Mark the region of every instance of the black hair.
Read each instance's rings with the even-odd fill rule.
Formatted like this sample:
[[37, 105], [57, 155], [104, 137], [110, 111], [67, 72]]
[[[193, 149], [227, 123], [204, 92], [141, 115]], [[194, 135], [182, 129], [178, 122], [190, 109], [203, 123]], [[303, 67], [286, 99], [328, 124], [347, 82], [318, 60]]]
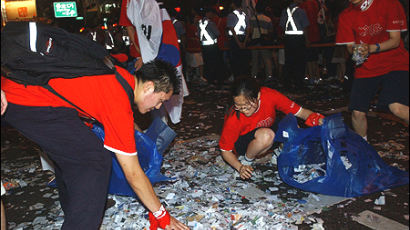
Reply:
[[240, 8], [242, 5], [242, 0], [233, 0], [232, 2], [235, 6], [236, 7]]
[[137, 79], [143, 83], [147, 81], [152, 81], [155, 87], [154, 92], [162, 92], [169, 93], [172, 89], [174, 94], [179, 94], [180, 86], [180, 78], [177, 74], [176, 68], [171, 64], [167, 62], [160, 60], [156, 59], [156, 60], [143, 64], [141, 68], [136, 72]]
[[[232, 99], [239, 96], [243, 96], [250, 101], [255, 102], [258, 100], [258, 95], [260, 91], [260, 86], [256, 80], [256, 79], [248, 77], [239, 77], [233, 84], [231, 89], [231, 93]], [[234, 112], [236, 112], [237, 117], [239, 118], [239, 111], [235, 111], [231, 105], [231, 109], [228, 111], [228, 115]]]

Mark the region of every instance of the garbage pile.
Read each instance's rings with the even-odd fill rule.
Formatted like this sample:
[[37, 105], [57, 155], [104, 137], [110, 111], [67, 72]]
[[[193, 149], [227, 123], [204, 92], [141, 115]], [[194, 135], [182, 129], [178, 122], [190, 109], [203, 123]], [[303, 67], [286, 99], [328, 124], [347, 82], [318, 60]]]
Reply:
[[[298, 229], [297, 225], [304, 223], [317, 227], [322, 225], [323, 221], [310, 215], [315, 212], [320, 212], [323, 207], [332, 205], [328, 203], [316, 204], [308, 209], [309, 200], [320, 201], [321, 196], [294, 189], [283, 183], [280, 179], [274, 165], [269, 163], [256, 165], [256, 169], [252, 179], [247, 181], [241, 180], [231, 167], [226, 164], [220, 156], [217, 144], [217, 136], [209, 136], [187, 141], [179, 141], [165, 154], [162, 173], [167, 176], [176, 177], [176, 181], [155, 184], [154, 188], [163, 203], [173, 216], [186, 224], [192, 229]], [[60, 229], [65, 218], [59, 203], [57, 190], [45, 186], [48, 182], [43, 180], [51, 173], [41, 171], [38, 159], [37, 161], [18, 166], [32, 172], [28, 177], [21, 178], [30, 186], [42, 180], [41, 196], [50, 200], [51, 206], [40, 202], [20, 207], [23, 213], [27, 209], [34, 216], [32, 222], [17, 223], [9, 222], [9, 229]], [[109, 195], [109, 199], [115, 200], [115, 205], [106, 210], [101, 229], [149, 229], [149, 223], [146, 210], [138, 200], [132, 197]], [[10, 175], [15, 165], [5, 164], [2, 170], [6, 170]], [[14, 195], [18, 195], [24, 192], [19, 189], [8, 190]], [[337, 203], [346, 198], [342, 198], [332, 202]]]

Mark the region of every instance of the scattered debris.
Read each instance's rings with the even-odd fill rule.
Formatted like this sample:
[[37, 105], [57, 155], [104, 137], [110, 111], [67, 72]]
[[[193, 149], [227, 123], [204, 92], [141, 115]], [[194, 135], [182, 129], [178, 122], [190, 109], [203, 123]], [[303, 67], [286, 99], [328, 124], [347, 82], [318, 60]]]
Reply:
[[366, 226], [372, 229], [381, 230], [387, 229], [402, 230], [408, 230], [409, 228], [410, 227], [404, 225], [385, 217], [375, 213], [368, 210], [364, 210], [366, 211], [361, 212], [357, 217], [353, 216], [352, 219], [357, 222]]

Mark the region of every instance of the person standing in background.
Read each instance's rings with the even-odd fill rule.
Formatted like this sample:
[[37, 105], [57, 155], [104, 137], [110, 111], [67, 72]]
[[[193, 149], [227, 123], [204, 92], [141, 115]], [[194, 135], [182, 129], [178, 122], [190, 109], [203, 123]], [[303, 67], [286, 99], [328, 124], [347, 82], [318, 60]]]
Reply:
[[197, 25], [200, 18], [199, 14], [192, 8], [191, 14], [186, 23], [187, 51], [186, 49], [187, 71], [188, 75], [186, 80], [191, 82], [197, 80], [204, 82], [206, 82], [204, 75], [203, 64], [203, 60], [202, 53], [200, 48], [200, 44], [198, 31], [198, 27]]
[[[265, 46], [273, 44], [272, 38], [273, 28], [272, 22], [270, 18], [264, 14], [265, 5], [260, 2], [256, 6], [256, 14], [250, 20], [251, 27], [252, 31], [251, 40], [253, 46]], [[252, 58], [251, 77], [257, 78], [259, 67], [260, 60], [264, 65], [265, 75], [263, 79], [266, 82], [270, 82], [272, 79], [272, 49], [251, 49]]]
[[307, 39], [306, 70], [306, 76], [312, 83], [318, 84], [320, 80], [320, 74], [318, 62], [318, 54], [319, 48], [314, 47], [310, 47], [311, 44], [320, 42], [320, 32], [318, 23], [317, 19], [319, 12], [319, 5], [317, 0], [305, 0], [301, 5], [300, 3], [300, 8], [305, 10], [307, 17], [309, 21], [309, 26], [307, 26], [307, 34], [305, 35]]
[[309, 25], [309, 21], [306, 14], [304, 10], [298, 7], [304, 0], [293, 0], [293, 2], [286, 8], [282, 12], [280, 20], [280, 25], [284, 30], [284, 41], [285, 57], [284, 76], [285, 80], [284, 82], [285, 86], [289, 88], [300, 89], [304, 87], [303, 80], [305, 74], [306, 58], [307, 28]]
[[249, 39], [250, 35], [249, 17], [246, 14], [241, 8], [242, 0], [233, 0], [231, 6], [233, 10], [227, 17], [227, 26], [228, 36], [230, 51], [230, 61], [233, 74], [236, 79], [238, 76], [248, 74], [249, 70], [249, 52], [246, 48], [246, 45]]
[[122, 0], [121, 11], [119, 22], [119, 25], [125, 27], [129, 38], [130, 43], [129, 48], [129, 55], [132, 57], [130, 69], [129, 67], [127, 71], [134, 72], [129, 70], [134, 69], [136, 69], [133, 71], [137, 71], [142, 65], [141, 51], [140, 50], [138, 40], [138, 36], [136, 30], [134, 26], [128, 18], [126, 12], [127, 8], [128, 0]]
[[355, 131], [366, 140], [368, 128], [367, 119], [366, 115], [369, 109], [370, 104], [380, 87], [382, 88], [378, 98], [378, 107], [387, 107], [393, 114], [402, 119], [408, 124], [409, 120], [409, 53], [404, 47], [403, 41], [401, 37], [401, 32], [407, 30], [407, 25], [406, 16], [402, 6], [397, 0], [350, 0], [350, 5], [339, 16], [336, 40], [336, 45], [346, 45], [348, 52], [354, 56], [356, 61], [355, 76], [351, 92], [349, 108], [352, 112], [352, 124]]
[[222, 87], [224, 78], [223, 75], [223, 69], [222, 65], [223, 61], [218, 45], [218, 41], [219, 31], [216, 25], [211, 19], [214, 10], [210, 8], [206, 8], [204, 11], [205, 15], [203, 18], [198, 21], [198, 25], [199, 37], [201, 45], [201, 48], [204, 60], [204, 71], [207, 78], [208, 83], [215, 84], [219, 87]]

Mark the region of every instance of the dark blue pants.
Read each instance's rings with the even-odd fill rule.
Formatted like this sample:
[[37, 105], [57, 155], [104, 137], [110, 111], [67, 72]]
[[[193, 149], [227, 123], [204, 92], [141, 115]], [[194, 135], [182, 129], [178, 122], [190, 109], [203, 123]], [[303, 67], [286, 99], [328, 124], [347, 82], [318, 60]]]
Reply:
[[14, 127], [26, 137], [37, 143], [44, 150], [55, 165], [56, 180], [59, 192], [59, 198], [65, 217], [64, 223], [62, 229], [98, 229], [102, 221], [111, 171], [111, 153], [103, 147], [103, 143], [80, 119], [77, 112], [73, 109], [60, 107], [56, 108], [50, 107], [35, 107], [21, 106], [10, 103], [4, 117], [5, 121]]
[[[249, 75], [250, 65], [250, 51], [247, 49], [241, 49], [233, 38], [229, 40], [230, 50], [230, 57], [231, 69], [235, 79], [241, 76], [247, 76]], [[240, 36], [238, 40], [244, 40], [244, 36]]]
[[210, 83], [214, 83], [220, 86], [223, 84], [224, 78], [224, 69], [222, 55], [220, 51], [218, 46], [215, 44], [216, 45], [201, 46], [204, 64], [204, 74], [207, 79]]
[[305, 36], [293, 35], [286, 35], [284, 38], [285, 60], [284, 71], [285, 82], [284, 82], [286, 86], [294, 85], [299, 86], [303, 86], [303, 81], [305, 73], [306, 59], [306, 45]]

